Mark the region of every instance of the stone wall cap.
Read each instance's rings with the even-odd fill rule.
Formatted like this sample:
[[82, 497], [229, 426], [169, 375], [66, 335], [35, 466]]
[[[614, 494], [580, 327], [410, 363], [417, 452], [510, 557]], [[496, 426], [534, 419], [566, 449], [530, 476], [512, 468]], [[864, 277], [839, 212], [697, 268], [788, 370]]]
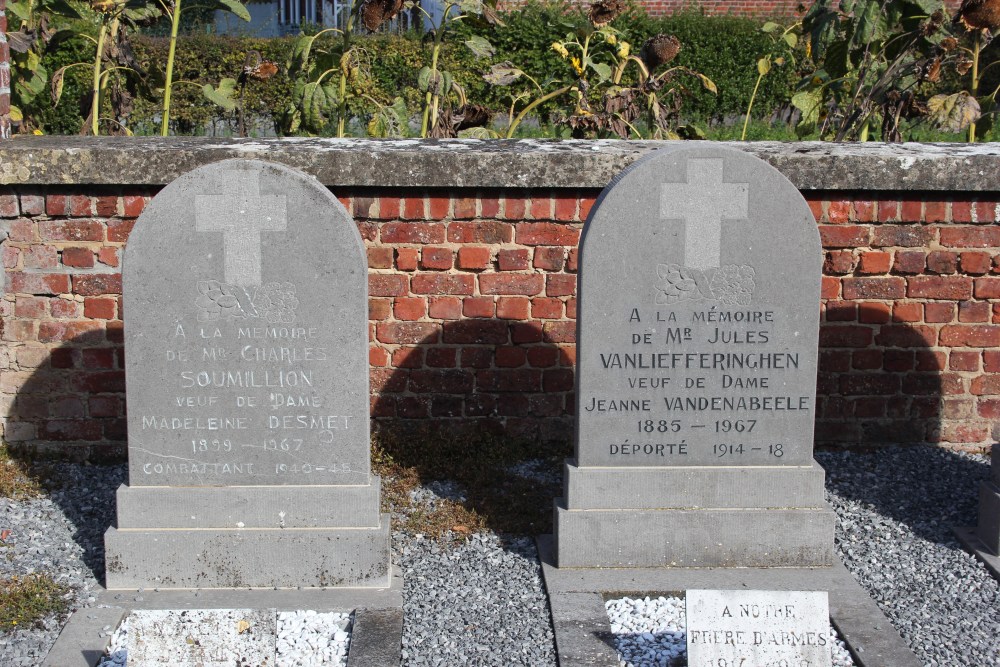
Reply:
[[[203, 164], [230, 158], [266, 159], [305, 171], [333, 187], [461, 188], [496, 189], [516, 188], [577, 189], [603, 188], [611, 178], [637, 159], [670, 142], [606, 140], [392, 140], [312, 138], [228, 139], [193, 137], [94, 137], [31, 136], [0, 143], [0, 184], [163, 185]], [[747, 151], [771, 163], [801, 190], [905, 191], [994, 191], [1000, 188], [1000, 143], [974, 144], [779, 142], [720, 142]]]

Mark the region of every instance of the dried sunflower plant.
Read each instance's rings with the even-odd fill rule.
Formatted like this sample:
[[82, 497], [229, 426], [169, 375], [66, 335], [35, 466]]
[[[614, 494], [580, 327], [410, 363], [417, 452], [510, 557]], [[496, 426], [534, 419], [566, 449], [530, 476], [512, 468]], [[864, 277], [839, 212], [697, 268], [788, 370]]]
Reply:
[[569, 64], [570, 79], [545, 82], [550, 90], [509, 62], [497, 64], [483, 78], [493, 85], [507, 86], [524, 79], [534, 87], [513, 93], [506, 136], [510, 138], [527, 115], [546, 102], [566, 97], [572, 104], [555, 116], [558, 122], [569, 127], [574, 137], [602, 137], [674, 139], [704, 136], [696, 127], [680, 124], [680, 112], [686, 90], [681, 75], [692, 78], [715, 94], [716, 86], [708, 77], [687, 67], [672, 64], [682, 47], [680, 41], [673, 35], [659, 34], [649, 39], [637, 54], [621, 32], [610, 25], [627, 8], [623, 0], [597, 0], [588, 12], [589, 24], [566, 35], [564, 39], [553, 42], [551, 48]]
[[971, 144], [977, 140], [977, 122], [984, 116], [994, 116], [997, 110], [996, 101], [1000, 86], [987, 96], [979, 97], [979, 89], [986, 71], [1000, 62], [996, 61], [982, 68], [980, 59], [983, 48], [988, 45], [1000, 30], [1000, 0], [964, 0], [955, 16], [954, 24], [973, 40], [971, 48], [955, 45], [969, 56], [969, 73], [970, 81], [969, 92], [962, 91], [957, 99], [953, 95], [939, 101], [942, 109], [971, 108], [967, 114], [971, 119], [968, 123], [968, 140]]

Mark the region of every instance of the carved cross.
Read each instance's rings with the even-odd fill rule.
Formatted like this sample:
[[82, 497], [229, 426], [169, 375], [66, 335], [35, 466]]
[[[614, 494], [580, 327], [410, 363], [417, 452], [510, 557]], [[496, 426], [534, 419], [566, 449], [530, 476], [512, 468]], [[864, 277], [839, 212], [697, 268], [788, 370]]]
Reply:
[[748, 193], [749, 183], [729, 183], [723, 181], [723, 159], [707, 158], [687, 160], [687, 183], [665, 183], [661, 185], [660, 219], [680, 219], [684, 221], [685, 233], [684, 266], [703, 270], [720, 267], [722, 220], [745, 220], [748, 215], [749, 201]]
[[235, 169], [232, 173], [232, 194], [212, 195], [199, 195], [195, 197], [195, 219], [197, 232], [222, 232], [224, 247], [224, 274], [226, 283], [243, 287], [260, 286], [262, 267], [261, 231], [284, 231], [287, 225], [286, 212], [286, 197], [282, 195], [260, 195], [259, 173]]

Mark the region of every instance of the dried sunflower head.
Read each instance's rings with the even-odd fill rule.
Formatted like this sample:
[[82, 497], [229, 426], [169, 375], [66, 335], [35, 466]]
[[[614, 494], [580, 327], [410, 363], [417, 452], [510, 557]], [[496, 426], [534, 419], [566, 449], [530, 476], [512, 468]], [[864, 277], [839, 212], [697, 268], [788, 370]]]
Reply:
[[1000, 30], [1000, 0], [964, 0], [954, 21], [960, 24], [967, 30], [979, 30], [984, 29], [993, 32]]
[[365, 28], [370, 31], [375, 31], [382, 25], [396, 16], [402, 8], [403, 4], [403, 0], [364, 0], [360, 9], [360, 15], [361, 21]]
[[647, 41], [643, 46], [640, 52], [639, 57], [646, 65], [651, 70], [670, 62], [675, 58], [681, 49], [681, 43], [674, 35], [658, 34]]
[[608, 24], [620, 15], [625, 9], [627, 4], [622, 0], [599, 0], [592, 4], [589, 13], [589, 21], [596, 27], [601, 27]]
[[946, 53], [951, 51], [955, 49], [958, 45], [958, 40], [953, 37], [947, 37], [941, 41], [940, 46], [941, 50]]

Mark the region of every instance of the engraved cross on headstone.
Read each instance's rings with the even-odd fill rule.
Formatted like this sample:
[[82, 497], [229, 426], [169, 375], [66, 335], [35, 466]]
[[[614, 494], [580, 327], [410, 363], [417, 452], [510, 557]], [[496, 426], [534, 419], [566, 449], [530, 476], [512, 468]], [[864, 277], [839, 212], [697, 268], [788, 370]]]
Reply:
[[261, 231], [282, 231], [286, 229], [286, 197], [282, 195], [261, 195], [259, 189], [259, 173], [233, 170], [233, 193], [221, 195], [199, 195], [195, 197], [195, 215], [196, 229], [200, 232], [223, 232], [224, 250], [224, 275], [226, 283], [243, 287], [260, 286], [262, 265]]
[[720, 267], [722, 220], [746, 220], [749, 208], [748, 183], [728, 183], [723, 181], [723, 171], [724, 159], [690, 159], [687, 163], [687, 183], [663, 183], [661, 187], [660, 214], [661, 219], [684, 219], [685, 233], [684, 266], [703, 270]]

